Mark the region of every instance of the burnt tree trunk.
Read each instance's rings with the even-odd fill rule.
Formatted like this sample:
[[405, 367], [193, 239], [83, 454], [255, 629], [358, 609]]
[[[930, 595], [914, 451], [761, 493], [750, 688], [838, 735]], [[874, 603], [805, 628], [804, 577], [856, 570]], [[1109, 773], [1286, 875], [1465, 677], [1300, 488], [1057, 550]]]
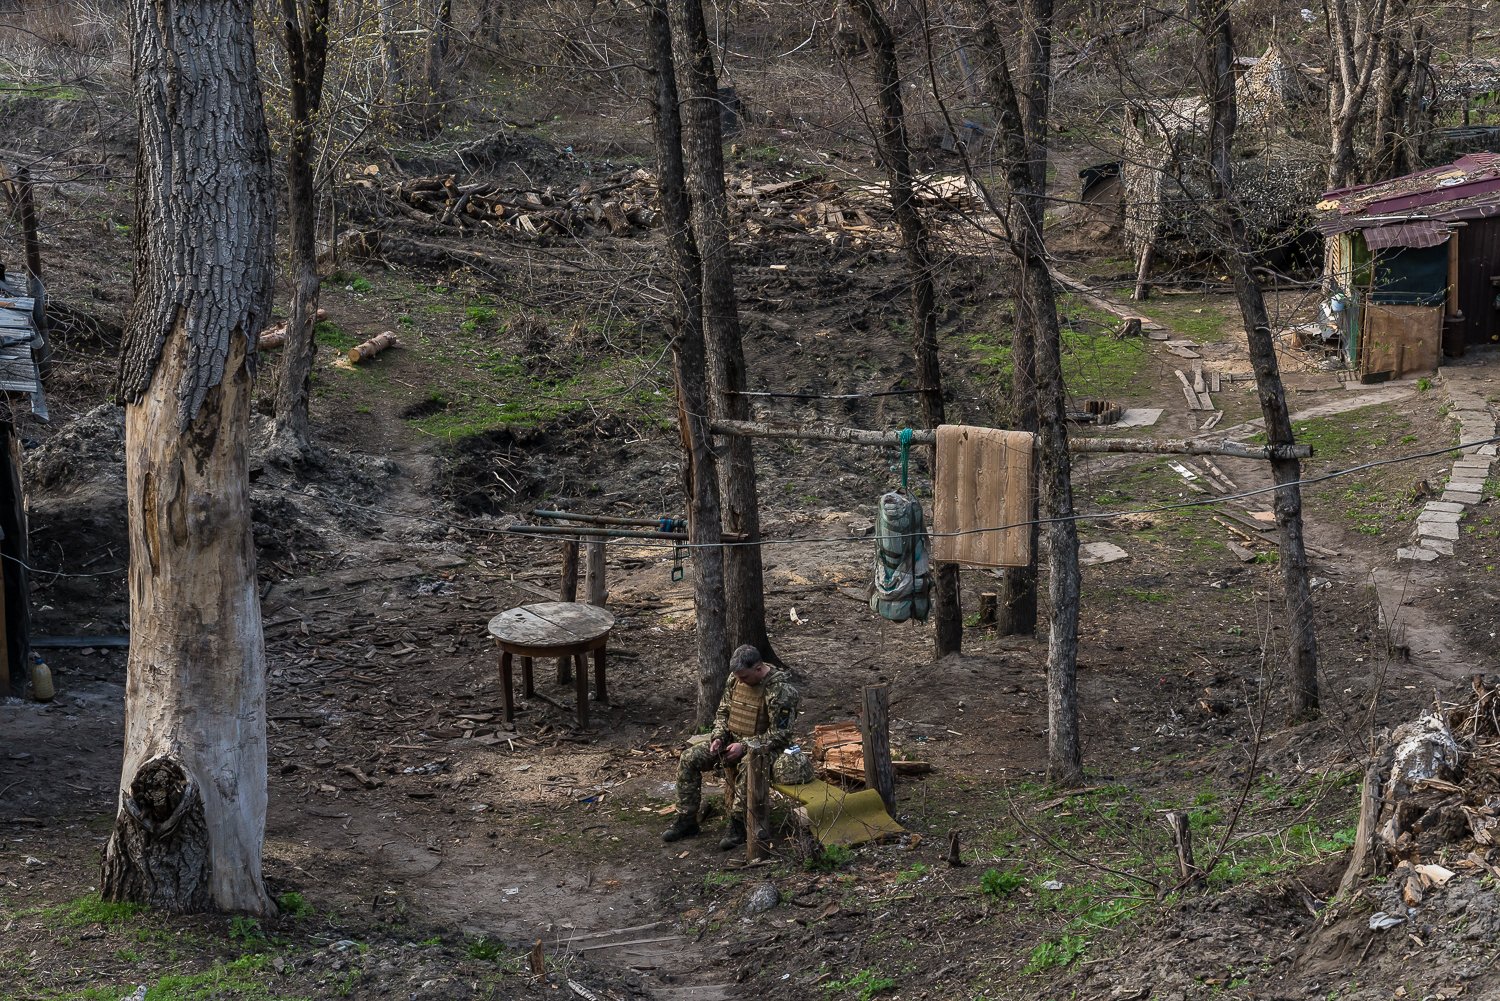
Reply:
[[381, 64], [385, 100], [388, 110], [395, 111], [404, 101], [404, 77], [400, 47], [397, 40], [398, 28], [396, 11], [398, 0], [378, 0], [377, 15], [377, 28], [380, 40]]
[[271, 160], [255, 67], [251, 0], [131, 0], [132, 76], [139, 131], [135, 294], [121, 354], [120, 395], [126, 405], [126, 469], [131, 627], [119, 809], [100, 878], [105, 899], [141, 901], [173, 911], [213, 909], [267, 914], [274, 909], [260, 878], [266, 804], [265, 658], [250, 524], [247, 445], [254, 338], [268, 316], [272, 289], [274, 208]]
[[[682, 132], [682, 151], [691, 206], [693, 232], [701, 262], [703, 309], [711, 417], [748, 420], [749, 404], [744, 394], [746, 373], [735, 285], [723, 165], [721, 110], [715, 69], [700, 0], [668, 3]], [[767, 633], [755, 463], [752, 444], [746, 437], [730, 436], [718, 467], [725, 529], [744, 535], [752, 544], [729, 547], [725, 554], [725, 590], [729, 647], [755, 645], [766, 659], [778, 663]]]
[[[1227, 246], [1226, 253], [1246, 331], [1270, 447], [1294, 445], [1294, 437], [1276, 355], [1275, 342], [1261, 288], [1252, 274], [1244, 221], [1235, 198], [1231, 148], [1237, 118], [1232, 27], [1229, 13], [1220, 0], [1212, 0], [1203, 7], [1204, 70], [1210, 103], [1209, 151], [1216, 207]], [[1318, 714], [1318, 653], [1301, 512], [1300, 463], [1296, 458], [1272, 458], [1271, 467], [1275, 492], [1275, 511], [1280, 537], [1280, 560], [1286, 610], [1292, 633], [1289, 661], [1289, 718], [1295, 722]]]
[[[893, 211], [898, 225], [911, 287], [913, 350], [923, 422], [931, 430], [946, 422], [937, 339], [936, 270], [928, 228], [918, 208], [913, 189], [910, 148], [906, 128], [894, 38], [876, 0], [852, 0], [849, 6], [859, 20], [873, 61], [880, 115], [876, 138], [878, 151], [886, 173]], [[940, 658], [961, 650], [963, 629], [958, 565], [938, 564], [933, 575], [934, 658]], [[934, 445], [930, 467], [936, 468]]]
[[328, 44], [329, 0], [281, 0], [290, 85], [291, 120], [286, 159], [289, 259], [293, 289], [280, 382], [277, 387], [273, 451], [289, 462], [302, 461], [310, 447], [309, 405], [316, 344], [314, 335], [320, 287], [316, 249], [317, 200], [314, 181], [313, 134], [322, 99]]
[[1038, 485], [1049, 538], [1049, 598], [1051, 606], [1048, 663], [1048, 780], [1056, 785], [1079, 785], [1083, 779], [1076, 676], [1078, 623], [1081, 582], [1078, 561], [1078, 538], [1074, 513], [1056, 294], [1046, 258], [1042, 211], [1045, 202], [1035, 183], [1035, 161], [1046, 156], [1031, 149], [1044, 138], [1027, 135], [1027, 118], [1011, 78], [1001, 32], [989, 0], [977, 0], [976, 29], [986, 66], [987, 96], [996, 117], [996, 139], [1009, 187], [1009, 245], [1021, 268], [1021, 292], [1035, 352]]
[[658, 165], [658, 186], [675, 296], [674, 372], [678, 397], [679, 427], [684, 447], [683, 478], [690, 509], [689, 536], [693, 549], [695, 628], [698, 667], [696, 726], [701, 729], [711, 725], [726, 683], [727, 641], [720, 498], [709, 414], [702, 304], [701, 263], [691, 227], [691, 211], [685, 180], [678, 95], [674, 76], [672, 42], [666, 0], [652, 0], [648, 12], [649, 59], [655, 75], [653, 114]]

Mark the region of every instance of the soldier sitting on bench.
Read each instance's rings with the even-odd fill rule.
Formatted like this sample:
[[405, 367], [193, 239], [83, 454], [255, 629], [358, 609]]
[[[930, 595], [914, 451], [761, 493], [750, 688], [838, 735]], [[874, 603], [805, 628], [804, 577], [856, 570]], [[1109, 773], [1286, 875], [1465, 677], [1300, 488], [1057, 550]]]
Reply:
[[[677, 778], [677, 813], [673, 824], [661, 835], [664, 841], [673, 842], [699, 833], [698, 814], [701, 798], [702, 774], [720, 764], [733, 765], [751, 749], [774, 758], [792, 743], [792, 727], [796, 714], [798, 696], [786, 673], [772, 667], [754, 646], [744, 645], [735, 650], [730, 660], [730, 679], [717, 710], [714, 727], [707, 742], [689, 746], [681, 756]], [[728, 850], [745, 843], [746, 831], [744, 816], [746, 769], [740, 769], [726, 806], [730, 822], [719, 848]]]

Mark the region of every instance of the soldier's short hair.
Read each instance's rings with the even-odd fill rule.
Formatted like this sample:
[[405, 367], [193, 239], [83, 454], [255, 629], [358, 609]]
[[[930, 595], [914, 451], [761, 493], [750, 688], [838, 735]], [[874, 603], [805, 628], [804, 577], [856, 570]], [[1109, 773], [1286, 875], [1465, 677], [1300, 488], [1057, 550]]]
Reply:
[[731, 656], [729, 665], [731, 673], [738, 673], [755, 669], [762, 661], [762, 657], [758, 649], [754, 645], [746, 644], [737, 648]]

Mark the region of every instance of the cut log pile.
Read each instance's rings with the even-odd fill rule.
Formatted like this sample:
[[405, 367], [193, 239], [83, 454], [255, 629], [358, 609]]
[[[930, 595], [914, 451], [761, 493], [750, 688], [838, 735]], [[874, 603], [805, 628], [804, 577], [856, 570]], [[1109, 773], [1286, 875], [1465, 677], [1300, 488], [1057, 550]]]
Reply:
[[[814, 726], [812, 755], [815, 769], [828, 780], [842, 780], [864, 784], [865, 774], [861, 731], [857, 721], [840, 722]], [[897, 775], [922, 774], [933, 770], [929, 762], [894, 759], [892, 763]]]
[[[655, 176], [644, 169], [633, 169], [584, 182], [568, 190], [515, 188], [489, 182], [461, 183], [455, 175], [411, 178], [381, 186], [375, 176], [353, 177], [349, 183], [379, 192], [387, 206], [402, 215], [426, 223], [453, 227], [464, 233], [479, 227], [532, 238], [544, 235], [572, 237], [637, 237], [660, 222]], [[804, 234], [831, 241], [861, 242], [876, 234], [893, 232], [888, 196], [879, 185], [845, 188], [835, 181], [809, 176], [757, 184], [751, 174], [728, 178], [732, 217], [751, 235], [776, 232]], [[972, 193], [964, 186], [938, 177], [918, 186], [918, 199], [936, 211], [961, 209], [972, 202]]]
[[[505, 230], [529, 237], [547, 234], [566, 236], [632, 236], [655, 225], [658, 220], [654, 176], [639, 168], [585, 181], [563, 192], [549, 186], [539, 190], [515, 188], [488, 182], [460, 184], [455, 176], [410, 178], [381, 189], [388, 203], [404, 215], [426, 222], [455, 226], [460, 230], [487, 228]], [[357, 178], [355, 185], [374, 186], [371, 178]]]

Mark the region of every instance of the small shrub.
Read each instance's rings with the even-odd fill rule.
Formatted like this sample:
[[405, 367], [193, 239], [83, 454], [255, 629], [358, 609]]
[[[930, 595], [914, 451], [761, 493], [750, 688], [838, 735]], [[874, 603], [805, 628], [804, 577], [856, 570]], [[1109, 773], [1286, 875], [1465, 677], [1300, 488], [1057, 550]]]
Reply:
[[980, 886], [982, 893], [997, 899], [1008, 895], [1025, 884], [1025, 879], [1018, 873], [1013, 870], [1008, 870], [1004, 872], [991, 868], [983, 873], [980, 880]]
[[1032, 950], [1023, 973], [1032, 974], [1043, 972], [1050, 969], [1067, 967], [1085, 951], [1088, 942], [1083, 936], [1073, 935], [1064, 935], [1056, 941], [1044, 942]]
[[289, 891], [280, 895], [276, 900], [282, 913], [292, 917], [304, 917], [313, 913], [313, 909], [299, 892]]
[[258, 919], [239, 915], [231, 918], [228, 932], [231, 939], [247, 944], [257, 944], [265, 941], [265, 936]]

